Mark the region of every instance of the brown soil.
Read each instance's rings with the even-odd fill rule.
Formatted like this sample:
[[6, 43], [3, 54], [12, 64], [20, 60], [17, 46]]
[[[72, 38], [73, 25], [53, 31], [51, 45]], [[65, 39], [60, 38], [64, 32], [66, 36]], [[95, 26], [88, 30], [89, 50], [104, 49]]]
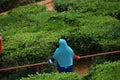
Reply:
[[0, 13], [0, 15], [7, 15], [8, 12], [7, 11], [5, 12]]
[[84, 75], [84, 74], [89, 72], [90, 70], [90, 68], [92, 64], [92, 60], [86, 60], [88, 61], [84, 61], [79, 64], [79, 65], [74, 67], [74, 71], [80, 74], [80, 75]]
[[53, 0], [47, 0], [39, 2], [37, 4], [46, 6], [46, 9], [49, 11], [53, 11], [54, 9], [54, 5]]

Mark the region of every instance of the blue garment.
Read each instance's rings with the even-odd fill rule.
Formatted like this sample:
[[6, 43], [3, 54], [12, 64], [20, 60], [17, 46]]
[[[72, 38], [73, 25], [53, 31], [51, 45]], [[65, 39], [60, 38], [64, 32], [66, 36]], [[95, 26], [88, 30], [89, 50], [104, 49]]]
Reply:
[[59, 46], [54, 53], [53, 58], [56, 60], [60, 67], [68, 68], [68, 67], [73, 65], [73, 61], [74, 53], [72, 49], [68, 46], [66, 41], [64, 39], [60, 39], [59, 42]]
[[57, 67], [57, 71], [58, 69], [59, 73], [64, 72], [73, 72], [73, 65], [72, 65], [67, 68], [62, 67], [58, 66]]

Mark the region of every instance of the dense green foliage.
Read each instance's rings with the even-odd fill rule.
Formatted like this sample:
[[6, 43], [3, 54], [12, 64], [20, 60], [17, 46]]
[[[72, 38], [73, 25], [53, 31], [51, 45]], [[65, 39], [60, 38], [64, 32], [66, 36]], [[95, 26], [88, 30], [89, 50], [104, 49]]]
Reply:
[[0, 12], [3, 12], [11, 9], [16, 7], [21, 6], [28, 4], [33, 3], [36, 1], [34, 0], [0, 0]]
[[62, 0], [54, 0], [55, 4], [55, 9], [59, 12], [68, 11], [72, 10], [76, 10], [82, 13], [87, 13], [85, 12], [89, 13], [88, 12], [95, 15], [108, 15], [116, 17], [120, 19], [120, 4], [119, 6], [120, 2], [119, 0], [68, 0], [70, 1]]
[[106, 62], [103, 64], [98, 65], [94, 67], [93, 68], [88, 74], [87, 73], [85, 77], [84, 75], [84, 80], [119, 80], [120, 78], [119, 74], [120, 70], [120, 61], [116, 61], [118, 62]]
[[30, 75], [29, 76], [28, 78], [23, 78], [19, 80], [81, 80], [81, 76], [80, 78], [79, 74], [75, 73], [60, 73], [62, 74], [58, 73], [54, 73], [48, 74], [44, 73], [44, 74]]
[[79, 5], [77, 4], [81, 1], [77, 0], [68, 0], [70, 1], [64, 0], [54, 0], [55, 5], [55, 9], [59, 12], [65, 11], [69, 10], [74, 9], [74, 10], [79, 9]]
[[[66, 1], [58, 0], [54, 0], [55, 2], [55, 7], [56, 11], [46, 11], [45, 7], [36, 4], [32, 4], [16, 8], [9, 11], [8, 15], [0, 15], [0, 31], [3, 35], [3, 67], [9, 67], [13, 66], [29, 64], [34, 63], [46, 61], [51, 57], [54, 51], [58, 45], [58, 40], [61, 38], [65, 38], [70, 46], [73, 48], [75, 53], [79, 55], [84, 55], [97, 53], [110, 51], [119, 50], [120, 46], [120, 4], [119, 6], [120, 1], [118, 0], [79, 0], [70, 0]], [[14, 79], [19, 78], [22, 76], [26, 76], [28, 74], [35, 73], [36, 68], [27, 68], [27, 69], [19, 71], [19, 70], [12, 72], [13, 71], [4, 74], [6, 75], [11, 73], [11, 72], [15, 74], [13, 78], [10, 74], [9, 78], [12, 80], [16, 80]], [[118, 60], [120, 59], [119, 55], [116, 56], [114, 55], [110, 56], [106, 56], [94, 58], [95, 63], [102, 63], [107, 60], [108, 61], [112, 60], [113, 61]], [[42, 66], [41, 72], [51, 72], [56, 71], [56, 69], [54, 65], [44, 65], [46, 66]]]
[[25, 5], [33, 3], [40, 1], [44, 1], [42, 0], [0, 0], [0, 12], [2, 12], [13, 9], [14, 8]]
[[[75, 29], [70, 32], [71, 33], [64, 36], [62, 37], [66, 38], [73, 48], [75, 48], [75, 52], [78, 53], [82, 52], [80, 53], [83, 55], [91, 53], [106, 52], [108, 51], [119, 50], [119, 46], [120, 40], [119, 42], [120, 36], [120, 29], [119, 25], [120, 21], [120, 1], [118, 0], [79, 0], [70, 0], [70, 2], [68, 1], [55, 0], [55, 8], [58, 12], [62, 12], [62, 14], [65, 14], [62, 19], [63, 20], [69, 25], [73, 26], [77, 26], [79, 27]], [[100, 59], [100, 62], [99, 60], [95, 60], [98, 61], [95, 63], [101, 63], [101, 61], [103, 62], [106, 60], [115, 59], [116, 59], [116, 56], [112, 55], [112, 57], [110, 56], [99, 58], [94, 58], [96, 59]], [[55, 19], [61, 19], [58, 15]], [[74, 43], [74, 44], [72, 43], [73, 41]], [[117, 59], [119, 59], [118, 56]], [[79, 47], [77, 46], [80, 45]], [[83, 42], [82, 40], [83, 38]], [[78, 45], [75, 45], [76, 44]], [[113, 59], [112, 58], [113, 56]]]
[[49, 80], [47, 79], [54, 80], [102, 80], [100, 79], [105, 80], [119, 80], [120, 78], [119, 74], [120, 70], [119, 68], [120, 64], [120, 61], [116, 61], [118, 62], [106, 62], [103, 64], [98, 65], [92, 68], [92, 70], [87, 74], [82, 77], [81, 78], [78, 74], [74, 73], [60, 73], [62, 74], [57, 73], [45, 74], [43, 74], [29, 75], [29, 77], [20, 79], [21, 80]]

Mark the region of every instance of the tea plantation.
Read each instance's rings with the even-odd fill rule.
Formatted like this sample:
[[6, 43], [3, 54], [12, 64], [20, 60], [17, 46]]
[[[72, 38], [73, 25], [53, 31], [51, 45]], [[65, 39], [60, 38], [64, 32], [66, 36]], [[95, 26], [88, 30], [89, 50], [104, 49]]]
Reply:
[[53, 80], [119, 80], [120, 78], [119, 74], [120, 70], [119, 65], [120, 67], [120, 61], [116, 62], [107, 62], [103, 64], [98, 65], [94, 67], [93, 68], [89, 73], [84, 76], [81, 76], [76, 73], [60, 73], [62, 74], [59, 73], [43, 74], [29, 75], [29, 77], [20, 79], [21, 80], [50, 80], [48, 79]]
[[[65, 38], [70, 46], [73, 48], [75, 53], [79, 55], [85, 55], [98, 53], [119, 50], [120, 48], [120, 0], [54, 0], [55, 7], [55, 11], [47, 11], [45, 7], [46, 6], [42, 6], [35, 4], [31, 4], [24, 6], [20, 6], [9, 11], [7, 15], [0, 15], [0, 33], [2, 33], [3, 41], [3, 55], [2, 59], [3, 64], [3, 68], [15, 66], [41, 62], [46, 61], [51, 57], [54, 51], [58, 45], [58, 40], [61, 38]], [[61, 74], [56, 73], [57, 72], [54, 64], [52, 65], [46, 65], [41, 67], [41, 73], [45, 73], [43, 74], [39, 74], [34, 76], [30, 75], [29, 79], [28, 77], [22, 80], [36, 80], [38, 79], [35, 78], [41, 77], [41, 79], [39, 78], [38, 80], [53, 80], [55, 75], [56, 80], [79, 80], [84, 79], [75, 73]], [[101, 64], [98, 70], [103, 68], [107, 70], [108, 68], [104, 67], [104, 65], [107, 66], [118, 66], [113, 68], [115, 69], [115, 73], [119, 73], [118, 72], [120, 65], [118, 59], [119, 61], [120, 59], [120, 54], [115, 54], [117, 55], [113, 55], [98, 57], [93, 58], [93, 61], [95, 65], [102, 63]], [[14, 80], [19, 79], [28, 75], [28, 74], [35, 74], [37, 69], [33, 68], [27, 68], [27, 69], [5, 72], [1, 76], [5, 76], [5, 80]], [[89, 77], [93, 80], [100, 80], [100, 77], [100, 75], [98, 79], [95, 77], [99, 75], [97, 71], [93, 67], [93, 74], [92, 72], [88, 73], [87, 77], [87, 79], [85, 75], [85, 80], [90, 80]], [[101, 75], [102, 79], [101, 80], [118, 80], [118, 77], [113, 77], [107, 78], [109, 77], [103, 78]], [[109, 72], [104, 72], [103, 76], [109, 75], [107, 76], [119, 76], [116, 74], [112, 75], [113, 74], [106, 74]], [[110, 71], [114, 73], [111, 67]], [[46, 78], [45, 79], [41, 76], [46, 76]], [[111, 63], [104, 63], [105, 62], [106, 62], [108, 61]], [[115, 62], [113, 61], [118, 61], [118, 62], [113, 63]], [[55, 73], [51, 73], [51, 72], [55, 72]], [[8, 75], [7, 77], [4, 75]], [[44, 74], [47, 73], [49, 74]], [[52, 79], [47, 79], [50, 78]]]

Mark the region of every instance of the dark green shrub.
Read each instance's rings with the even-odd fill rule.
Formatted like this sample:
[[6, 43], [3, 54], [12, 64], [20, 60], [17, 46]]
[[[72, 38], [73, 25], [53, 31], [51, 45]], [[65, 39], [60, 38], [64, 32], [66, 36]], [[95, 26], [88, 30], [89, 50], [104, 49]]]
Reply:
[[62, 21], [64, 21], [64, 23], [70, 26], [75, 27], [73, 26], [78, 26], [80, 22], [79, 20], [80, 14], [79, 13], [71, 12], [73, 11], [69, 12], [66, 12], [60, 13], [50, 17], [49, 20], [50, 21], [59, 21], [57, 22]]
[[[102, 49], [103, 52], [116, 50], [120, 50], [119, 49], [120, 44], [119, 46], [120, 41], [119, 43], [120, 33], [119, 34], [120, 26], [119, 28], [120, 23], [119, 20], [116, 19], [108, 16], [102, 16], [104, 17], [100, 16], [93, 16], [95, 17], [90, 17], [86, 19], [82, 19], [80, 20], [83, 25], [84, 26], [82, 26], [78, 29], [81, 29], [77, 31], [80, 31], [78, 32], [84, 35], [86, 35], [94, 37], [95, 40], [98, 40], [100, 45], [101, 45]], [[116, 46], [116, 47], [114, 46], [115, 44]]]
[[1, 27], [0, 32], [5, 33], [3, 34], [5, 38], [5, 35], [9, 36], [8, 35], [8, 34], [11, 35], [15, 34], [21, 32], [19, 33], [28, 32], [37, 32], [39, 31], [41, 26], [44, 25], [49, 18], [51, 16], [57, 13], [55, 12], [49, 12], [45, 11], [45, 7], [39, 5], [33, 4], [30, 5], [24, 6], [14, 9], [9, 12], [9, 15], [3, 17], [3, 19], [1, 16], [0, 23], [1, 21], [0, 27], [0, 29]]
[[10, 16], [15, 17], [19, 19], [20, 18], [25, 18], [23, 17], [29, 14], [37, 14], [41, 12], [46, 10], [45, 6], [41, 6], [37, 4], [30, 4], [26, 6], [21, 6], [17, 8], [13, 9], [10, 11], [9, 10], [9, 15], [12, 15]]
[[[18, 65], [29, 64], [29, 63], [30, 59], [32, 62], [30, 62], [30, 63], [39, 62], [43, 61], [49, 57], [52, 54], [47, 54], [52, 52], [51, 51], [50, 48], [51, 50], [49, 43], [53, 41], [48, 40], [47, 42], [47, 39], [42, 36], [43, 32], [39, 33], [25, 33], [17, 34], [13, 36], [7, 37], [6, 38], [4, 42], [4, 46], [3, 51], [4, 52], [6, 53], [3, 53], [7, 55], [3, 58], [6, 58], [3, 60], [7, 60], [4, 62], [7, 64], [6, 68], [9, 64], [13, 66]], [[13, 61], [9, 61], [11, 62], [10, 64], [8, 60], [7, 62], [8, 59]], [[44, 60], [40, 59], [43, 58]], [[26, 61], [28, 61], [28, 62], [24, 62]], [[21, 64], [22, 62], [24, 63], [22, 64]], [[44, 57], [47, 56], [46, 58]], [[18, 61], [21, 60], [22, 60], [22, 61]], [[19, 62], [20, 62], [20, 64], [18, 63]], [[13, 64], [11, 64], [12, 62]], [[41, 54], [43, 55], [40, 55]], [[16, 62], [13, 62], [14, 61]]]
[[[3, 46], [4, 46], [3, 51], [5, 55], [3, 57], [3, 67], [10, 67], [14, 66], [23, 65], [34, 63], [45, 62], [43, 61], [48, 61], [49, 57], [50, 59], [53, 52], [54, 45], [52, 45], [52, 43], [54, 44], [54, 41], [46, 40], [48, 39], [41, 36], [44, 36], [40, 34], [44, 34], [42, 33], [44, 32], [36, 34], [29, 33], [25, 34], [26, 33], [21, 34], [17, 34], [6, 39], [8, 40], [4, 41], [5, 42]], [[31, 74], [32, 72], [32, 74], [36, 72], [36, 69], [34, 68], [28, 68], [24, 70], [11, 71], [4, 74], [6, 75], [10, 73], [11, 74], [16, 74], [16, 78], [20, 78], [20, 76], [26, 76], [27, 74]], [[54, 65], [49, 65], [49, 70], [47, 65], [42, 67], [42, 71], [40, 72], [53, 72], [57, 70], [55, 68]], [[12, 77], [10, 74], [10, 78]]]
[[[119, 22], [120, 24], [119, 20], [116, 19], [109, 16], [96, 16], [90, 15], [86, 17], [82, 14], [82, 16], [78, 14], [75, 14], [75, 19], [79, 22], [81, 23], [76, 24], [76, 23], [72, 25], [74, 26], [71, 26], [75, 28], [72, 28], [71, 28], [70, 32], [62, 36], [62, 38], [65, 38], [68, 42], [70, 46], [74, 49], [75, 53], [79, 54], [80, 55], [85, 55], [95, 53], [106, 52], [110, 51], [119, 50], [120, 44], [119, 46], [120, 40], [119, 42], [120, 35], [119, 33], [120, 29], [119, 24], [120, 26]], [[64, 21], [66, 23], [65, 19], [67, 16], [68, 21], [70, 21], [71, 17], [73, 14], [74, 13], [65, 12], [67, 13], [62, 13], [58, 15], [56, 15], [50, 18], [51, 21]], [[119, 59], [119, 57], [115, 55], [112, 55], [108, 56], [108, 54], [106, 58], [105, 56], [100, 59], [101, 58], [95, 58], [97, 62], [94, 63], [97, 63], [102, 62], [102, 63], [107, 60], [108, 61], [120, 60]], [[66, 15], [65, 17], [63, 16]]]
[[[59, 34], [57, 34], [54, 31], [54, 27], [52, 31], [47, 31], [47, 30], [46, 28], [45, 30], [43, 25], [45, 25], [49, 27], [50, 27], [49, 24], [44, 24], [50, 16], [55, 14], [55, 12], [49, 12], [45, 11], [40, 13], [36, 10], [39, 10], [39, 8], [35, 8], [30, 11], [25, 9], [29, 9], [36, 5], [32, 4], [34, 5], [29, 5], [26, 7], [22, 6], [24, 7], [15, 8], [18, 10], [13, 9], [15, 10], [10, 11], [9, 15], [4, 17], [2, 16], [0, 20], [1, 22], [0, 26], [1, 28], [1, 32], [2, 32], [4, 36], [3, 37], [3, 53], [5, 54], [3, 57], [3, 67], [9, 67], [21, 65], [25, 65], [28, 64], [41, 62], [46, 61], [50, 58], [53, 52], [56, 47], [55, 42], [56, 44], [57, 40], [61, 34], [65, 34], [61, 32], [59, 32]], [[8, 75], [10, 76], [7, 78], [13, 80], [14, 77], [14, 80], [17, 78], [20, 78], [21, 76], [25, 76], [32, 73], [32, 74], [36, 72], [36, 69], [34, 68], [28, 68], [24, 70], [18, 70], [14, 72], [15, 71], [6, 72], [5, 75]], [[56, 71], [56, 70], [54, 66], [55, 65], [50, 65], [48, 70], [48, 66], [42, 66], [42, 68], [41, 72], [52, 72]], [[25, 17], [20, 17], [20, 15], [25, 15]], [[40, 27], [42, 27], [43, 26], [43, 32]], [[57, 30], [57, 24], [55, 24], [55, 25]], [[21, 11], [21, 13], [20, 13], [16, 11]], [[40, 24], [41, 25], [36, 24], [36, 22]], [[27, 15], [23, 14], [26, 13], [27, 13]], [[22, 8], [24, 9], [22, 12]], [[32, 20], [33, 22], [29, 21]], [[8, 74], [13, 74], [11, 75]], [[55, 33], [56, 35], [54, 35]], [[54, 36], [51, 36], [52, 35]], [[14, 75], [15, 74], [17, 75]]]
[[33, 3], [36, 1], [34, 0], [5, 0], [3, 1], [4, 0], [0, 1], [0, 12], [2, 12], [12, 9], [16, 7], [21, 6], [28, 4]]
[[[52, 16], [49, 20], [49, 21], [54, 22], [58, 22], [65, 21], [63, 22], [71, 26], [70, 28], [70, 31], [70, 32], [62, 36], [62, 38], [65, 38], [68, 42], [71, 47], [76, 51], [74, 52], [80, 55], [83, 55], [95, 53], [106, 52], [110, 51], [119, 50], [119, 40], [120, 36], [119, 32], [120, 30], [119, 25], [119, 20], [116, 19], [109, 16], [93, 16], [92, 14], [88, 13], [84, 14], [77, 12], [76, 13], [72, 12], [64, 12], [57, 15]], [[104, 58], [98, 59], [96, 57], [96, 61], [98, 61], [94, 63], [98, 63], [102, 61], [103, 63], [105, 60], [110, 61], [119, 60], [118, 56], [114, 55], [110, 55], [109, 57], [108, 54], [106, 58], [104, 55]], [[71, 21], [72, 19], [73, 21], [73, 22]], [[73, 28], [71, 28], [71, 27], [75, 27]], [[73, 15], [75, 16], [72, 16]], [[78, 46], [79, 45], [81, 46]]]
[[102, 0], [104, 1], [115, 2], [119, 2], [120, 0]]
[[[8, 67], [20, 65], [24, 65], [34, 63], [46, 61], [50, 58], [56, 47], [58, 40], [61, 36], [65, 34], [70, 30], [68, 25], [63, 24], [65, 23], [57, 22], [57, 23], [53, 21], [46, 23], [39, 28], [34, 26], [33, 29], [37, 29], [37, 31], [32, 30], [31, 27], [26, 27], [26, 29], [23, 25], [25, 24], [20, 24], [21, 22], [22, 21], [18, 21], [19, 24], [14, 23], [15, 26], [21, 25], [22, 26], [18, 29], [15, 29], [18, 27], [14, 27], [13, 31], [14, 30], [20, 30], [15, 33], [17, 34], [14, 34], [11, 32], [13, 34], [9, 35], [5, 35], [3, 43], [3, 51], [5, 55], [3, 57], [4, 60], [3, 63], [4, 66], [2, 67]], [[13, 78], [13, 77], [15, 78], [13, 79], [18, 78], [21, 76], [26, 76], [26, 74], [28, 74], [35, 73], [36, 69], [32, 68], [33, 69], [29, 69], [27, 68], [26, 70], [13, 72], [11, 70], [10, 74], [16, 74], [15, 77], [9, 74], [9, 79]], [[54, 66], [55, 65], [50, 65], [48, 70], [48, 66], [43, 66], [41, 70], [43, 70], [40, 72], [52, 72], [56, 71], [56, 70]], [[8, 27], [12, 27], [12, 24], [11, 22], [11, 25], [8, 26]], [[47, 21], [46, 18], [48, 17], [45, 17], [46, 22]], [[10, 73], [6, 73], [4, 74], [8, 74]], [[42, 18], [43, 20], [45, 19], [43, 18]], [[12, 28], [8, 29], [11, 30], [11, 29]], [[9, 32], [9, 31], [7, 32], [8, 34]], [[47, 11], [46, 14], [47, 16]], [[58, 25], [59, 23], [59, 27]], [[7, 29], [5, 30], [7, 31]], [[57, 30], [57, 34], [56, 32]], [[49, 15], [49, 12], [48, 13]], [[52, 23], [54, 24], [51, 24]], [[31, 30], [28, 30], [29, 29]]]
[[[119, 20], [109, 17], [104, 17], [98, 16], [100, 17], [93, 17], [89, 19], [89, 18], [82, 20], [81, 20], [82, 22], [81, 23], [85, 25], [83, 26], [81, 26], [80, 29], [79, 33], [76, 34], [82, 35], [81, 34], [86, 36], [86, 35], [93, 38], [96, 42], [97, 40], [97, 43], [99, 47], [97, 47], [89, 52], [90, 53], [92, 53], [92, 51], [98, 51], [97, 53], [103, 52], [107, 52], [112, 51], [119, 50], [120, 44], [119, 46], [120, 40], [119, 42], [120, 36], [120, 29], [119, 24], [120, 26], [119, 22], [120, 24]], [[103, 63], [105, 61], [109, 61], [120, 60], [119, 56], [120, 56], [120, 55], [115, 55], [117, 54], [113, 55], [109, 55], [108, 57], [108, 55], [100, 57], [101, 58], [96, 58], [94, 59], [95, 63]], [[83, 21], [85, 20], [85, 22]]]
[[109, 15], [117, 18], [120, 19], [120, 4], [119, 6], [120, 2], [119, 0], [113, 1], [109, 0], [105, 1], [107, 0], [82, 0], [78, 1], [80, 0], [74, 0], [66, 1], [62, 0], [64, 1], [58, 0], [56, 0], [54, 1], [55, 5], [55, 9], [59, 12], [67, 11], [72, 10], [76, 11], [77, 9], [79, 12], [86, 13], [90, 12], [91, 14], [98, 15]]
[[87, 12], [91, 12], [95, 15], [109, 15], [115, 17], [119, 19], [120, 5], [119, 6], [120, 2], [120, 1], [116, 2], [117, 1], [112, 2], [108, 1], [100, 0], [93, 1], [95, 0], [89, 0], [83, 1], [81, 0], [79, 4], [80, 6], [79, 5], [80, 9], [79, 10], [84, 13]]
[[112, 62], [120, 60], [120, 54], [111, 54], [109, 55], [99, 56], [92, 58], [93, 60], [94, 65], [101, 64], [108, 61], [108, 62]]
[[120, 68], [119, 70], [120, 65], [120, 61], [116, 61], [118, 62], [106, 62], [103, 64], [98, 65], [92, 68], [92, 69], [86, 76], [85, 75], [83, 80], [102, 80], [100, 79], [107, 80], [119, 80], [120, 76], [119, 77]]
[[101, 51], [101, 47], [97, 40], [96, 40], [92, 37], [86, 35], [73, 33], [74, 34], [70, 33], [72, 34], [69, 34], [62, 37], [65, 38], [68, 42], [68, 43], [73, 49], [76, 54], [81, 55], [86, 55], [99, 52]]
[[[119, 42], [120, 44], [119, 40], [120, 36], [119, 32], [120, 30], [119, 24], [119, 20], [117, 20], [113, 18], [108, 16], [109, 17], [105, 16], [103, 17], [101, 16], [93, 16], [95, 17], [80, 18], [77, 20], [81, 22], [77, 25], [80, 27], [75, 27], [75, 29], [72, 29], [70, 33], [62, 37], [64, 37], [69, 41], [67, 42], [71, 42], [70, 44], [76, 51], [77, 49], [77, 53], [83, 52], [85, 54], [89, 53], [104, 52], [110, 51], [119, 50], [119, 45], [120, 47]], [[82, 49], [80, 46], [81, 46], [83, 45], [85, 46]], [[80, 45], [79, 48], [78, 45], [79, 45]], [[89, 46], [89, 50], [88, 48]]]
[[75, 73], [60, 73], [62, 74], [58, 73], [53, 73], [49, 74], [41, 74], [33, 75], [29, 75], [29, 77], [20, 79], [21, 80], [39, 80], [37, 79], [42, 80], [82, 80], [79, 74]]
[[79, 2], [79, 0], [68, 0], [70, 1], [64, 0], [54, 0], [55, 7], [55, 11], [56, 9], [59, 13], [60, 12], [71, 10], [78, 9], [80, 7], [77, 5]]

